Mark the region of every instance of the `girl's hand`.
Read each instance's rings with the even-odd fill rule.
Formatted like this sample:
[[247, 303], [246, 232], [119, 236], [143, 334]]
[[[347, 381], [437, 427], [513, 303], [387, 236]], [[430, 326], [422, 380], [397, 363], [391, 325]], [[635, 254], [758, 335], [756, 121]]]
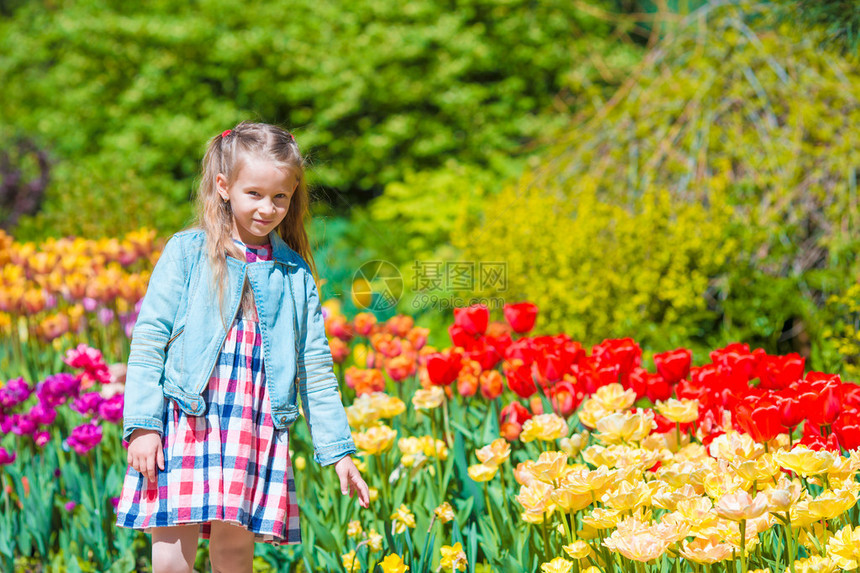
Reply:
[[346, 455], [335, 463], [335, 470], [340, 479], [341, 489], [343, 495], [347, 495], [347, 490], [349, 490], [349, 496], [353, 497], [358, 493], [360, 505], [364, 508], [369, 508], [369, 490], [359, 471], [352, 460], [351, 456]]
[[145, 476], [153, 483], [157, 480], [155, 468], [156, 461], [160, 470], [164, 471], [164, 456], [161, 437], [158, 431], [137, 428], [132, 433], [129, 439], [128, 456], [128, 464], [133, 468]]

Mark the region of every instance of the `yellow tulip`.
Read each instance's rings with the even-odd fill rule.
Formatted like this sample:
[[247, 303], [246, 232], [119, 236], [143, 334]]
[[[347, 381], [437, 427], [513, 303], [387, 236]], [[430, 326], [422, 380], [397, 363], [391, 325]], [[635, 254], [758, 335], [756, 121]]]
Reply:
[[590, 433], [586, 430], [581, 433], [572, 435], [571, 437], [562, 438], [559, 443], [560, 449], [566, 453], [570, 458], [576, 457], [583, 448], [587, 445]]
[[[840, 567], [830, 557], [822, 557], [818, 555], [812, 555], [807, 558], [798, 560], [794, 562], [794, 569], [795, 573], [835, 573]], [[792, 569], [787, 567], [784, 573], [791, 573]]]
[[393, 522], [394, 533], [403, 533], [407, 527], [411, 528], [415, 528], [415, 517], [405, 504], [401, 504], [400, 507], [389, 517]]
[[363, 529], [359, 520], [353, 520], [348, 523], [347, 535], [352, 538], [355, 538], [361, 536]]
[[618, 474], [617, 470], [610, 470], [605, 466], [601, 466], [594, 470], [580, 467], [566, 473], [563, 477], [560, 485], [575, 493], [586, 493], [593, 492], [597, 499], [603, 493], [604, 489], [613, 485]]
[[622, 511], [629, 511], [650, 503], [650, 490], [642, 481], [631, 484], [630, 482], [621, 482], [617, 488], [607, 492], [601, 497], [601, 501], [608, 507]]
[[492, 479], [498, 471], [498, 466], [487, 466], [483, 464], [475, 464], [468, 467], [468, 474], [470, 478], [477, 482], [486, 482]]
[[582, 518], [583, 523], [588, 525], [596, 529], [607, 529], [614, 528], [621, 519], [623, 513], [619, 510], [599, 508], [594, 508], [589, 515], [584, 515]]
[[651, 499], [652, 504], [656, 507], [673, 511], [675, 510], [679, 502], [686, 500], [696, 499], [700, 497], [701, 493], [696, 490], [691, 484], [687, 484], [680, 488], [676, 489], [668, 487], [652, 494]]
[[663, 555], [668, 547], [668, 543], [662, 540], [656, 538], [647, 531], [643, 533], [631, 535], [619, 535], [617, 530], [604, 540], [603, 544], [610, 549], [618, 552], [629, 559], [641, 562], [647, 562], [658, 558]]
[[420, 389], [416, 390], [412, 398], [412, 402], [414, 407], [419, 410], [428, 410], [437, 408], [441, 405], [445, 397], [445, 393], [442, 387], [438, 386], [433, 386], [428, 389]]
[[842, 489], [840, 490], [826, 490], [817, 497], [809, 501], [808, 505], [810, 513], [820, 519], [832, 519], [842, 514], [855, 505], [857, 501], [857, 494], [848, 489]]
[[733, 430], [729, 430], [712, 441], [709, 446], [709, 452], [713, 457], [729, 461], [742, 460], [750, 460], [758, 458], [765, 453], [765, 449], [763, 445], [756, 443], [751, 436]]
[[705, 539], [701, 538], [697, 538], [690, 542], [684, 541], [680, 550], [680, 554], [685, 558], [700, 564], [712, 564], [718, 562], [723, 561], [732, 557], [733, 546], [727, 543], [722, 543], [716, 538]]
[[378, 488], [370, 486], [369, 485], [368, 491], [369, 489], [369, 501], [376, 501], [378, 498]]
[[585, 541], [579, 540], [562, 547], [565, 552], [571, 559], [578, 560], [587, 558], [592, 552], [591, 547]]
[[653, 412], [639, 413], [635, 414], [628, 412], [610, 414], [597, 421], [597, 433], [594, 437], [605, 444], [613, 444], [635, 442], [641, 442], [656, 426]]
[[845, 570], [855, 569], [860, 566], [860, 525], [853, 527], [846, 525], [833, 536], [827, 544], [827, 556], [838, 566]]
[[460, 542], [456, 542], [453, 546], [443, 545], [440, 550], [441, 555], [440, 566], [444, 569], [452, 571], [457, 571], [466, 570], [468, 563], [467, 557]]
[[434, 509], [434, 513], [437, 519], [443, 524], [448, 522], [454, 519], [454, 512], [452, 507], [449, 502], [445, 501]]
[[790, 451], [778, 451], [774, 453], [774, 459], [779, 466], [790, 470], [801, 476], [807, 477], [820, 474], [825, 473], [834, 465], [835, 459], [834, 454], [826, 450], [812, 450], [803, 445], [798, 445]]
[[546, 507], [550, 502], [553, 489], [551, 485], [539, 481], [535, 481], [528, 485], [522, 485], [519, 493], [515, 498], [526, 510], [539, 511], [544, 511]]
[[374, 455], [390, 450], [397, 436], [397, 432], [384, 424], [382, 424], [368, 428], [365, 432], [357, 433], [353, 433], [353, 437], [357, 448], [366, 454]]
[[379, 565], [384, 573], [404, 573], [410, 568], [404, 564], [400, 556], [396, 554], [388, 554], [379, 564]]
[[657, 400], [655, 407], [660, 414], [672, 421], [678, 423], [688, 423], [694, 421], [698, 418], [698, 409], [699, 405], [698, 400], [690, 400], [686, 399], [678, 400], [674, 398], [670, 398], [665, 402]]
[[760, 516], [767, 511], [767, 500], [766, 496], [760, 494], [753, 498], [750, 494], [744, 491], [734, 492], [721, 497], [714, 507], [715, 512], [721, 517], [734, 521], [750, 520]]
[[605, 410], [612, 411], [619, 411], [628, 409], [632, 406], [636, 399], [636, 395], [635, 391], [629, 389], [625, 390], [621, 384], [617, 383], [613, 383], [608, 385], [599, 387], [591, 399], [599, 403]]
[[354, 550], [352, 550], [341, 556], [343, 566], [347, 573], [355, 573], [361, 571], [361, 564]]
[[382, 551], [382, 535], [374, 529], [370, 529], [368, 532], [368, 547], [373, 551]]
[[538, 480], [548, 483], [552, 483], [564, 475], [567, 465], [567, 454], [559, 451], [548, 451], [540, 454], [537, 460], [531, 467], [532, 472]]
[[565, 512], [569, 513], [578, 511], [587, 507], [593, 502], [592, 493], [578, 493], [562, 485], [551, 493], [551, 498], [554, 503]]
[[525, 421], [520, 436], [520, 440], [527, 443], [536, 439], [544, 441], [552, 441], [566, 436], [569, 430], [564, 418], [552, 413], [534, 416], [530, 419]]
[[511, 445], [503, 438], [498, 438], [491, 443], [477, 450], [476, 455], [479, 460], [486, 465], [500, 465], [509, 458], [511, 451]]
[[552, 560], [541, 564], [541, 573], [568, 573], [571, 569], [573, 565], [573, 562], [567, 560], [562, 557], [557, 557]]
[[613, 412], [613, 410], [606, 409], [601, 402], [593, 399], [589, 399], [584, 402], [578, 413], [579, 420], [586, 428], [595, 429], [599, 420]]

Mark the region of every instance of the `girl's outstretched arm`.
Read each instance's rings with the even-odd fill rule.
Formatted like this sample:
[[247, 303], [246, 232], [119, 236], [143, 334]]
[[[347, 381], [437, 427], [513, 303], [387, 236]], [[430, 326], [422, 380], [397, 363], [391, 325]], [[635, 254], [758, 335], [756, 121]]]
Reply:
[[135, 428], [155, 430], [161, 434], [164, 403], [163, 389], [160, 383], [163, 372], [166, 352], [165, 348], [170, 336], [184, 287], [184, 258], [178, 238], [174, 235], [167, 242], [152, 272], [133, 331], [127, 369], [123, 418], [123, 440], [127, 441]]
[[314, 446], [314, 460], [323, 466], [332, 464], [349, 454], [356, 453], [356, 449], [338, 387], [338, 381], [333, 371], [333, 361], [327, 338], [319, 296], [312, 274], [306, 263], [302, 260], [299, 267], [304, 270], [304, 305], [301, 297], [297, 299], [298, 341], [298, 390]]

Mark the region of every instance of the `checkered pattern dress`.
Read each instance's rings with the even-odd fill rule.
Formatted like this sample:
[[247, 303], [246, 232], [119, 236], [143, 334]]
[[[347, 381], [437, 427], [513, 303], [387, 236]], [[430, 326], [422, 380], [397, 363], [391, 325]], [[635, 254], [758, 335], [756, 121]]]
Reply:
[[[244, 315], [240, 304], [239, 312], [228, 334], [212, 375], [202, 395], [208, 405], [207, 412], [200, 416], [188, 416], [171, 400], [165, 399], [163, 435], [165, 470], [161, 472], [156, 465], [157, 483], [152, 483], [142, 474], [128, 465], [117, 510], [117, 525], [150, 532], [153, 527], [200, 523], [200, 538], [210, 538], [210, 521], [219, 520], [241, 525], [255, 534], [255, 541], [281, 545], [301, 543], [298, 507], [289, 450], [289, 429], [277, 430], [273, 426], [263, 364], [261, 335], [257, 315]], [[236, 240], [237, 244], [245, 246], [247, 262], [272, 259], [272, 245], [246, 245]]]

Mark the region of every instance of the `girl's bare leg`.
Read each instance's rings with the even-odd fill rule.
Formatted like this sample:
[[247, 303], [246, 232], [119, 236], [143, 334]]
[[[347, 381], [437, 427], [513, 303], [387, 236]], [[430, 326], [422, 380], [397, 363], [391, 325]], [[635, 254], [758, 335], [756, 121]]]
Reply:
[[212, 573], [253, 573], [254, 543], [254, 533], [241, 526], [235, 524], [217, 520], [213, 520], [211, 524], [209, 550], [210, 560], [212, 568]]
[[176, 526], [156, 527], [152, 528], [152, 573], [193, 573], [193, 566], [198, 548], [199, 524], [189, 524]]

